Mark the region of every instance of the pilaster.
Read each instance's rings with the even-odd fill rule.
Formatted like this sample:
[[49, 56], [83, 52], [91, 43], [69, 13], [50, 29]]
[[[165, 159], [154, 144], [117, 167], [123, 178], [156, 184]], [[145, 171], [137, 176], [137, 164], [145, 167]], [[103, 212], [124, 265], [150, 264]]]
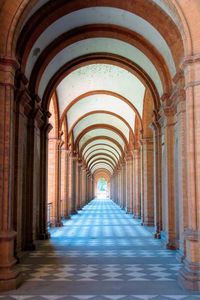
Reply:
[[13, 229], [12, 222], [12, 210], [11, 210], [13, 198], [13, 184], [14, 180], [13, 163], [13, 151], [14, 147], [13, 138], [14, 118], [13, 114], [14, 110], [14, 82], [15, 72], [18, 66], [15, 60], [13, 60], [6, 58], [0, 59], [0, 122], [1, 126], [0, 135], [0, 197], [0, 291], [15, 289], [22, 281], [19, 271], [16, 266], [16, 260], [14, 256], [14, 241], [16, 237], [16, 233]]
[[126, 212], [129, 213], [133, 213], [133, 159], [132, 154], [129, 150], [129, 153], [127, 153], [126, 160]]
[[133, 151], [133, 168], [134, 166], [133, 175], [133, 182], [134, 180], [133, 187], [133, 214], [135, 218], [140, 218], [141, 216], [141, 168], [140, 163], [141, 165], [140, 156], [140, 149], [136, 149], [134, 150]]
[[142, 199], [143, 197], [142, 206], [142, 224], [148, 226], [153, 226], [154, 224], [154, 179], [152, 175], [153, 169], [153, 141], [151, 137], [147, 137], [142, 139], [141, 138], [142, 150], [142, 172], [143, 172], [142, 176], [143, 194]]
[[162, 182], [161, 184], [162, 174], [161, 160], [162, 158], [162, 140], [161, 127], [158, 121], [159, 117], [159, 115], [155, 113], [154, 114], [153, 119], [151, 124], [150, 125], [150, 126], [153, 131], [153, 142], [154, 162], [154, 219], [155, 233], [154, 237], [159, 239], [160, 237], [161, 239], [162, 223]]
[[187, 228], [185, 228], [184, 241], [185, 239], [185, 257], [183, 261], [183, 267], [179, 273], [179, 281], [182, 286], [194, 290], [200, 290], [200, 237], [200, 219], [199, 214], [200, 210], [199, 206], [200, 192], [199, 185], [200, 187], [200, 142], [200, 124], [199, 120], [200, 110], [199, 100], [200, 94], [200, 53], [193, 56], [185, 58], [182, 68], [185, 76], [186, 116], [186, 153], [187, 161], [186, 160], [187, 173]]
[[174, 130], [176, 121], [175, 120], [175, 116], [176, 110], [171, 98], [167, 95], [164, 95], [162, 99], [162, 107], [159, 113], [160, 117], [159, 122], [162, 128], [162, 204], [163, 210], [162, 223], [163, 227], [162, 236], [165, 241], [167, 248], [172, 249], [177, 249], [176, 233], [175, 214], [176, 214], [175, 195], [175, 190], [174, 183], [175, 175], [174, 144]]

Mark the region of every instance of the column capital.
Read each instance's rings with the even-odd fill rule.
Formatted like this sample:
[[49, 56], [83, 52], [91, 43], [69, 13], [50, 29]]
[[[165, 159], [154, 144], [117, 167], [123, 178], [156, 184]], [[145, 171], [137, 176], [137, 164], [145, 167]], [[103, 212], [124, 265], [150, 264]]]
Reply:
[[176, 114], [176, 106], [174, 102], [173, 101], [173, 97], [170, 95], [166, 93], [161, 97], [161, 99], [162, 105], [160, 111], [159, 110], [159, 114], [162, 118], [163, 115], [167, 117], [167, 118], [172, 117]]
[[19, 110], [21, 114], [27, 117], [30, 115], [33, 109], [33, 102], [29, 94], [27, 89], [26, 88], [24, 89], [19, 89], [16, 91], [16, 95], [15, 100], [16, 101], [19, 103]]
[[196, 63], [200, 63], [200, 53], [197, 53], [197, 54], [185, 57], [183, 60], [181, 67], [181, 69], [183, 69], [184, 70], [187, 66], [192, 65]]
[[148, 145], [153, 144], [153, 137], [142, 137], [144, 138], [140, 139], [140, 142], [142, 146], [145, 145], [150, 144]]
[[200, 230], [194, 230], [190, 228], [187, 228], [184, 233], [184, 235], [187, 240], [196, 241], [200, 241]]
[[0, 85], [9, 86], [14, 89], [15, 87], [15, 76], [16, 70], [20, 68], [19, 64], [16, 59], [9, 57], [1, 57], [0, 60], [0, 76], [1, 80], [0, 81]]
[[33, 114], [35, 127], [41, 129], [45, 124], [46, 118], [45, 113], [39, 106], [34, 112]]

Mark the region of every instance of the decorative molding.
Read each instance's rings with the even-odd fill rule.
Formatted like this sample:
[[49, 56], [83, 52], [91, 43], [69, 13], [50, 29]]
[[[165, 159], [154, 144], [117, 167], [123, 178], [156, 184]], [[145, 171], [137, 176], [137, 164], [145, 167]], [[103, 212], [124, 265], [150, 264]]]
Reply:
[[42, 127], [45, 123], [45, 117], [44, 119], [45, 114], [44, 113], [41, 109], [42, 108], [37, 108], [34, 115], [34, 123], [37, 128], [41, 129]]
[[200, 241], [200, 231], [196, 230], [194, 230], [189, 228], [185, 230], [184, 235], [186, 240], [196, 241]]
[[20, 66], [19, 62], [13, 58], [9, 57], [0, 57], [0, 64], [3, 65], [11, 67], [15, 70], [17, 70]]
[[199, 63], [200, 61], [200, 54], [194, 54], [196, 55], [192, 55], [184, 58], [182, 63], [181, 68], [183, 68], [183, 69], [187, 67], [187, 66], [195, 63]]

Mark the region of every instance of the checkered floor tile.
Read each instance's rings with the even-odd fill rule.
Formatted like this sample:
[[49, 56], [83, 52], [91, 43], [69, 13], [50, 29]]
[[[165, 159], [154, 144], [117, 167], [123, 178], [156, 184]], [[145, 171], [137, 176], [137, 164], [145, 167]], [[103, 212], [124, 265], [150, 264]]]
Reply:
[[200, 296], [198, 295], [189, 296], [185, 295], [42, 295], [38, 296], [28, 295], [13, 295], [11, 296], [0, 296], [0, 300], [53, 300], [196, 300], [200, 299]]
[[73, 264], [64, 264], [60, 265], [56, 264], [46, 264], [44, 265], [22, 265], [22, 270], [26, 275], [27, 281], [46, 281], [44, 280], [53, 281], [164, 281], [175, 281], [176, 279], [177, 272], [181, 266], [178, 264], [135, 264], [100, 264], [102, 265], [94, 264], [86, 264], [88, 265], [80, 264], [79, 265]]
[[69, 220], [64, 220], [64, 226], [60, 228], [50, 228], [51, 239], [41, 243], [37, 251], [31, 253], [22, 260], [21, 267], [24, 282], [18, 290], [0, 294], [0, 300], [115, 300], [163, 300], [169, 299], [180, 300], [191, 300], [200, 299], [200, 295], [196, 293], [182, 290], [177, 282], [177, 273], [181, 266], [176, 260], [176, 251], [165, 250], [161, 241], [153, 239], [153, 229], [140, 226], [140, 220], [135, 220], [131, 215], [124, 212], [112, 200], [94, 200], [86, 206]]

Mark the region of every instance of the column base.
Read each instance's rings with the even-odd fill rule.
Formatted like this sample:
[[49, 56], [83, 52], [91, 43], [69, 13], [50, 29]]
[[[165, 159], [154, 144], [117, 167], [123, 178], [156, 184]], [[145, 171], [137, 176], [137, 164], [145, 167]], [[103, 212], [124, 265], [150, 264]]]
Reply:
[[166, 248], [170, 250], [176, 250], [177, 248], [176, 243], [174, 242], [170, 242], [170, 241], [166, 243]]
[[20, 273], [16, 266], [17, 261], [14, 257], [14, 241], [16, 236], [16, 232], [12, 231], [8, 231], [10, 232], [0, 232], [0, 291], [6, 291], [10, 290], [15, 289], [21, 284], [22, 280], [21, 274]]
[[143, 223], [144, 226], [154, 226], [154, 218], [150, 216], [144, 216]]
[[131, 209], [127, 208], [126, 209], [126, 214], [132, 214], [132, 213]]
[[183, 263], [184, 258], [185, 260], [185, 255], [183, 250], [181, 249], [180, 249], [177, 251], [176, 258], [179, 263]]
[[141, 215], [139, 214], [135, 214], [134, 213], [133, 218], [137, 219], [141, 219]]
[[171, 237], [164, 231], [162, 231], [161, 234], [161, 238], [165, 247], [167, 247], [165, 248], [171, 250], [175, 250], [177, 249], [177, 245], [176, 240], [172, 237]]
[[154, 238], [157, 239], [161, 239], [161, 233], [160, 232], [156, 232], [154, 235]]
[[9, 274], [10, 278], [11, 276], [12, 278], [1, 279], [0, 277], [0, 292], [3, 292], [16, 289], [20, 286], [23, 280], [21, 274], [18, 272], [13, 272]]
[[180, 285], [184, 288], [196, 291], [200, 291], [200, 263], [192, 263], [188, 262], [185, 258], [183, 268], [180, 269], [178, 276], [178, 281]]
[[32, 242], [28, 242], [24, 245], [23, 250], [28, 251], [34, 251], [36, 248], [35, 244]]
[[50, 225], [50, 227], [62, 227], [63, 226], [63, 222], [61, 221], [57, 221], [55, 222], [53, 224], [53, 221]]
[[63, 227], [63, 222], [61, 221], [57, 222], [56, 221], [55, 227]]
[[51, 236], [49, 232], [45, 232], [47, 233], [43, 233], [39, 234], [39, 240], [46, 240], [50, 239]]
[[150, 220], [145, 220], [143, 223], [144, 226], [150, 226], [150, 227], [154, 226], [154, 222], [153, 222]]

